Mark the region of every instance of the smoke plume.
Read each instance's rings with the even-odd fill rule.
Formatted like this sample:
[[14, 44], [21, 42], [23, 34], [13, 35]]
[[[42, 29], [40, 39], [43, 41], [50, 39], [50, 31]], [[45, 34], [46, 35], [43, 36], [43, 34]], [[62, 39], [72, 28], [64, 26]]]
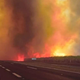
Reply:
[[19, 60], [21, 55], [28, 58], [31, 57], [43, 57], [60, 56], [77, 55], [79, 55], [80, 45], [80, 26], [80, 13], [79, 9], [80, 5], [80, 1], [78, 0], [40, 0], [36, 1], [38, 0], [0, 0], [0, 59], [7, 59], [16, 60], [19, 55]]

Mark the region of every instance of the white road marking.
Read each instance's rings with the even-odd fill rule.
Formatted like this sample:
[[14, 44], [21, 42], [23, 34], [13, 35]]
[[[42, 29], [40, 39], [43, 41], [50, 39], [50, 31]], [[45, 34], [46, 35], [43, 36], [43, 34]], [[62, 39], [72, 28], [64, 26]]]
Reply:
[[7, 68], [6, 70], [10, 72], [9, 68], [8, 70]]
[[1, 68], [3, 66], [1, 65], [0, 65]]
[[[67, 72], [71, 73], [78, 74], [80, 75], [80, 72], [78, 72], [66, 70], [59, 69], [55, 68], [44, 67], [36, 66], [36, 65], [33, 67], [45, 68], [46, 69], [50, 69], [54, 70]], [[30, 66], [25, 63], [22, 63], [16, 62], [14, 63], [25, 64], [23, 65]], [[66, 66], [64, 65], [63, 65], [64, 67]], [[74, 66], [69, 66], [72, 67]], [[26, 67], [29, 68], [31, 67]], [[31, 66], [32, 66], [32, 65], [31, 64]], [[79, 67], [78, 66], [78, 68], [79, 68]]]
[[4, 69], [6, 67], [1, 67]]
[[37, 68], [31, 67], [28, 66], [27, 68], [33, 69], [37, 70]]
[[15, 73], [11, 73], [17, 77], [21, 78], [21, 76]]

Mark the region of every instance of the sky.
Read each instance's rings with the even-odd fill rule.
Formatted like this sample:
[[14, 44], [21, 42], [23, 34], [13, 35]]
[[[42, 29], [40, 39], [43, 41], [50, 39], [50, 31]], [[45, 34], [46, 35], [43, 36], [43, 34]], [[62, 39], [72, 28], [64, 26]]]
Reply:
[[11, 60], [17, 60], [21, 58], [25, 58], [40, 57], [45, 57], [60, 56], [79, 55], [80, 55], [80, 17], [80, 10], [79, 12], [80, 4], [80, 0], [37, 0], [0, 0], [0, 59]]

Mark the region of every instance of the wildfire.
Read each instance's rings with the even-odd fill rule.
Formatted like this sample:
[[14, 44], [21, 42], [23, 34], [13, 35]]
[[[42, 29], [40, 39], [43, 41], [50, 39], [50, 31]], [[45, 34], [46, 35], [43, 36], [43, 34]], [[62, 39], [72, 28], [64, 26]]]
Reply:
[[[34, 57], [35, 58], [46, 57], [61, 56], [65, 56], [74, 55], [79, 53], [80, 41], [80, 30], [79, 32], [80, 26], [80, 17], [79, 13], [80, 13], [78, 9], [79, 5], [79, 3], [77, 7], [76, 6], [79, 1], [80, 0], [71, 1], [73, 0], [37, 0], [35, 3], [35, 0], [31, 1], [30, 0], [26, 0], [26, 2], [25, 4], [25, 0], [20, 0], [19, 2], [14, 0], [11, 0], [9, 3], [8, 0], [0, 0], [0, 45], [1, 43], [0, 50], [0, 56], [5, 59], [5, 55], [12, 58], [14, 56], [16, 61], [24, 61], [24, 59], [25, 57], [30, 58]], [[12, 54], [7, 54], [7, 53], [11, 53]], [[28, 2], [30, 5], [27, 4]], [[25, 54], [26, 56], [23, 55]], [[75, 3], [76, 1], [76, 5]], [[75, 47], [75, 51], [74, 49]], [[15, 56], [16, 54], [16, 58]], [[74, 5], [71, 5], [72, 4]]]
[[18, 58], [17, 61], [24, 61], [24, 55], [22, 55], [18, 54]]
[[[72, 49], [75, 44], [75, 38], [77, 38], [77, 35], [73, 34], [71, 35], [67, 34], [69, 35], [65, 35], [65, 33], [69, 32], [67, 31], [69, 26], [68, 25], [70, 22], [71, 18], [70, 15], [71, 17], [71, 12], [69, 4], [69, 0], [55, 0], [51, 2], [55, 3], [53, 4], [53, 8], [54, 6], [53, 10], [50, 16], [48, 14], [49, 14], [51, 13], [47, 13], [47, 8], [44, 7], [44, 9], [41, 5], [41, 11], [43, 15], [42, 16], [45, 14], [46, 18], [46, 20], [48, 15], [48, 20], [51, 15], [51, 22], [52, 20], [51, 28], [52, 26], [54, 30], [55, 29], [54, 33], [52, 35], [49, 40], [49, 42], [53, 44], [54, 45], [50, 45], [47, 47], [44, 47], [47, 49], [42, 52], [44, 53], [38, 53], [40, 52], [33, 53], [35, 52], [34, 49], [31, 49], [30, 52], [32, 51], [31, 56], [29, 52], [28, 56], [38, 58], [42, 57], [46, 57], [61, 56], [67, 56], [72, 55]], [[24, 57], [25, 56], [18, 56], [18, 61], [23, 61]], [[44, 3], [48, 2], [47, 3], [48, 4], [44, 4], [46, 5], [50, 4], [48, 3], [49, 2], [48, 0], [46, 1], [44, 0]], [[46, 25], [48, 25], [46, 22], [48, 21], [44, 20]], [[48, 43], [46, 40], [47, 44], [48, 46]], [[48, 30], [50, 29], [45, 29]], [[49, 32], [51, 31], [46, 31]]]
[[54, 56], [66, 56], [66, 54], [64, 53], [62, 53], [62, 51], [58, 49], [58, 51], [57, 49], [54, 53]]
[[[70, 11], [69, 1], [67, 0], [55, 0], [55, 8], [54, 9], [55, 11], [53, 15], [52, 22], [53, 26], [56, 30], [54, 34], [53, 35], [51, 40], [55, 41], [53, 43], [56, 45], [52, 47], [51, 52], [51, 56], [66, 56], [72, 54], [68, 52], [72, 49], [72, 48], [75, 43], [74, 39], [76, 38], [74, 37], [75, 38], [72, 37], [76, 35], [72, 34], [74, 35], [70, 36], [71, 35], [67, 36], [63, 34], [66, 33], [67, 33], [67, 26], [68, 28], [67, 23], [68, 25], [70, 21], [71, 9]], [[67, 37], [68, 40], [66, 40]], [[69, 36], [69, 40], [68, 38]]]
[[58, 45], [54, 48], [56, 49], [52, 48], [52, 56], [69, 56], [73, 54], [69, 52], [73, 52], [71, 51], [74, 45], [75, 45], [75, 42], [72, 38], [71, 40], [67, 42], [63, 45]]
[[[49, 56], [47, 57], [60, 56], [67, 56], [72, 55], [72, 49], [75, 44], [75, 39], [77, 38], [77, 34], [68, 35], [70, 34], [66, 35], [64, 34], [69, 32], [67, 30], [69, 26], [68, 25], [70, 22], [71, 18], [70, 15], [71, 17], [71, 12], [69, 4], [69, 0], [54, 0], [53, 2], [52, 0], [53, 8], [54, 6], [52, 13], [51, 12], [51, 17], [52, 25], [50, 25], [54, 28], [52, 29], [55, 29], [54, 33], [53, 33], [51, 38], [50, 36], [49, 43], [53, 45], [48, 45], [50, 46], [45, 49], [48, 50], [43, 52], [45, 53], [33, 53], [33, 57], [38, 57], [36, 58], [44, 57]], [[49, 3], [49, 1], [47, 0], [46, 2], [45, 0], [44, 0], [45, 4], [47, 2], [47, 6]], [[43, 11], [46, 16], [46, 10], [48, 9], [44, 9], [44, 11]]]

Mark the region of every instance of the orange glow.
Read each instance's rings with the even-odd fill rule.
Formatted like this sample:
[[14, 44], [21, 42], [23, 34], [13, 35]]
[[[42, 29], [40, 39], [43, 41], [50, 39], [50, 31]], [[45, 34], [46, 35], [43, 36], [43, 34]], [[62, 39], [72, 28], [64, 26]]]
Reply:
[[[72, 52], [73, 48], [72, 50], [73, 46], [77, 43], [75, 43], [75, 39], [77, 38], [77, 34], [73, 33], [75, 34], [68, 34], [68, 26], [69, 28], [68, 23], [69, 25], [71, 19], [70, 15], [71, 17], [71, 12], [69, 4], [69, 0], [55, 0], [51, 2], [54, 3], [53, 6], [54, 7], [51, 14], [51, 21], [52, 21], [51, 25], [54, 31], [54, 32], [50, 38], [48, 42], [46, 41], [47, 44], [48, 46], [45, 46], [45, 48], [43, 52], [42, 53], [36, 52], [35, 51], [33, 47], [28, 54], [29, 57], [36, 57], [34, 58], [46, 57], [61, 56], [68, 56], [73, 54], [73, 50]], [[44, 12], [45, 16], [46, 14], [45, 15], [46, 11], [46, 10], [41, 7], [43, 12]], [[49, 1], [44, 0], [44, 2], [46, 2], [45, 6], [46, 5], [47, 5]], [[49, 46], [48, 44], [50, 43], [50, 44]]]
[[54, 41], [55, 42], [53, 46], [52, 44], [51, 52], [51, 56], [67, 56], [72, 54], [71, 48], [72, 49], [75, 43], [75, 38], [77, 38], [77, 34], [76, 36], [75, 34], [66, 36], [65, 33], [67, 33], [67, 28], [68, 28], [67, 24], [69, 24], [71, 17], [70, 19], [71, 12], [69, 4], [69, 0], [55, 0], [55, 4], [54, 8], [55, 6], [52, 20], [53, 29], [54, 27], [56, 30], [54, 34], [53, 35], [51, 41], [52, 39], [52, 43]]
[[51, 54], [52, 52], [51, 56], [69, 56], [73, 54], [69, 52], [73, 52], [71, 50], [74, 45], [75, 45], [75, 42], [72, 38], [71, 40], [67, 42], [63, 45], [58, 45], [54, 47], [56, 48], [52, 48], [52, 50]]
[[24, 61], [24, 55], [20, 55], [19, 53], [17, 61]]
[[54, 56], [66, 56], [66, 54], [64, 53], [62, 53], [62, 51], [58, 49], [54, 52]]
[[56, 0], [56, 4], [59, 6], [61, 6], [65, 5], [68, 1], [69, 0]]
[[55, 27], [56, 25], [59, 29], [60, 25], [64, 30], [64, 26], [65, 28], [68, 21], [69, 23], [70, 19], [70, 16], [71, 12], [69, 6], [68, 0], [55, 0], [55, 9], [54, 7], [55, 11], [53, 15], [53, 20], [52, 24], [54, 22], [59, 24], [55, 24]]
[[[79, 4], [76, 4], [80, 1], [78, 0], [73, 0], [75, 1], [69, 0], [37, 0], [35, 3], [35, 0], [32, 1], [28, 0], [27, 0], [25, 4], [25, 0], [18, 1], [12, 0], [8, 2], [8, 0], [0, 0], [0, 46], [0, 58], [13, 58], [18, 61], [24, 61], [24, 58], [37, 58], [46, 57], [63, 56], [75, 55], [79, 54], [80, 46], [80, 17]], [[26, 4], [29, 3], [30, 5]], [[76, 6], [77, 5], [79, 6]], [[9, 54], [10, 53], [12, 54]]]

